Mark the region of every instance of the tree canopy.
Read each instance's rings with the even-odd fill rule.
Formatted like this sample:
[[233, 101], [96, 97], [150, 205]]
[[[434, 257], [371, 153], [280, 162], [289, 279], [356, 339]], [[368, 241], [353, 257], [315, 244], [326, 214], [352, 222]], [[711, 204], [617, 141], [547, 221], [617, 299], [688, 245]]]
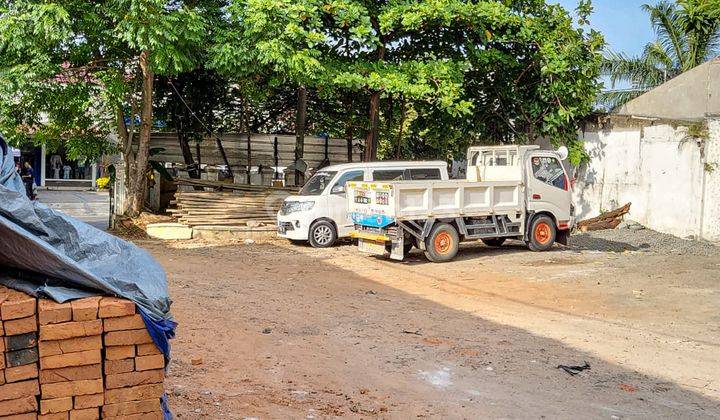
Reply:
[[[597, 80], [603, 38], [585, 25], [592, 6], [588, 0], [580, 0], [576, 22], [565, 8], [539, 0], [414, 0], [400, 1], [326, 0], [30, 0], [0, 3], [0, 129], [13, 143], [32, 142], [64, 147], [71, 157], [93, 157], [114, 149], [123, 154], [126, 170], [126, 186], [132, 198], [131, 213], [140, 212], [146, 183], [150, 130], [162, 126], [193, 134], [201, 130], [300, 132], [306, 130], [346, 138], [349, 144], [365, 138], [365, 159], [426, 157], [445, 158], [462, 156], [468, 143], [524, 143], [544, 135], [557, 144], [569, 144], [573, 161], [584, 157], [575, 135], [579, 119], [590, 111], [599, 88]], [[690, 42], [702, 56], [702, 42]]]

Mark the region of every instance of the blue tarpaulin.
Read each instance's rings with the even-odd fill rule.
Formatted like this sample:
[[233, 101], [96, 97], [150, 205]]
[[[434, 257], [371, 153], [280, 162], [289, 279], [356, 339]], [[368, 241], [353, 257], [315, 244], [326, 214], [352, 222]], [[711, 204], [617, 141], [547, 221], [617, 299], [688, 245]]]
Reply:
[[[169, 362], [170, 350], [169, 339], [173, 337], [176, 325], [171, 316], [166, 276], [162, 267], [144, 250], [128, 242], [54, 210], [39, 202], [27, 199], [20, 175], [16, 172], [12, 153], [4, 140], [0, 135], [0, 284], [37, 296], [44, 296], [60, 302], [96, 295], [111, 295], [125, 298], [135, 302], [155, 343]], [[165, 418], [171, 418], [167, 410]]]

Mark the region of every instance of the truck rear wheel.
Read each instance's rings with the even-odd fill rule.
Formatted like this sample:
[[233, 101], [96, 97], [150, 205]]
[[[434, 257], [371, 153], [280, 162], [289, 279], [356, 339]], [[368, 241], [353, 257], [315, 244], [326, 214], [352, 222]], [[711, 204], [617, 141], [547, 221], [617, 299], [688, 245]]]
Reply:
[[556, 228], [554, 222], [549, 216], [542, 215], [533, 219], [532, 225], [529, 233], [530, 239], [527, 244], [529, 249], [533, 251], [545, 251], [550, 249], [554, 244], [556, 237]]
[[457, 254], [459, 247], [459, 236], [457, 231], [452, 225], [445, 223], [437, 223], [432, 229], [429, 235], [425, 240], [425, 255], [428, 260], [432, 262], [446, 262], [452, 260]]

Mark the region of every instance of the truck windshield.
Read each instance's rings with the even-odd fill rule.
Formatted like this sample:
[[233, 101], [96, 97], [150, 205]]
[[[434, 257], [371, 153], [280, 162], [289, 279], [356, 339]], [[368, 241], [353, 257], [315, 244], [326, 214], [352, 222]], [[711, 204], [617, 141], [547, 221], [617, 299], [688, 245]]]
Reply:
[[308, 180], [300, 191], [300, 195], [320, 195], [330, 183], [330, 182], [338, 172], [333, 171], [320, 171], [315, 174]]

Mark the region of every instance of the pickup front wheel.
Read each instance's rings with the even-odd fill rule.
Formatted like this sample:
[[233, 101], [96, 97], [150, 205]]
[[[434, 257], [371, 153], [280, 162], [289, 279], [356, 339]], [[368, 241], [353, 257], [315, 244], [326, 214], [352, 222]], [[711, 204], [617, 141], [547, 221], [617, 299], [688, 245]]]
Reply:
[[549, 216], [542, 215], [533, 219], [530, 231], [530, 239], [527, 244], [529, 249], [533, 251], [545, 251], [550, 249], [554, 244], [556, 237], [556, 230], [554, 222]]
[[437, 223], [432, 229], [429, 235], [425, 240], [425, 255], [428, 260], [432, 262], [446, 262], [452, 260], [457, 254], [459, 247], [459, 236], [457, 231], [452, 225], [445, 223]]

